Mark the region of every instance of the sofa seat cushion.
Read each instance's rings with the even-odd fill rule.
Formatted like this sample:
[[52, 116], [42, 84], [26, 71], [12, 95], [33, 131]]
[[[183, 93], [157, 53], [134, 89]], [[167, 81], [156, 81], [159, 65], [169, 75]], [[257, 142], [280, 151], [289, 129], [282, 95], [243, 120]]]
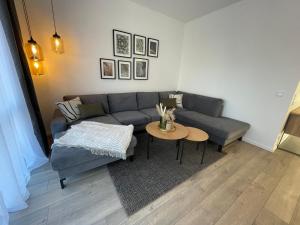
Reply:
[[121, 124], [127, 125], [131, 124], [134, 125], [138, 125], [145, 124], [149, 122], [150, 122], [150, 117], [145, 114], [141, 112], [137, 111], [123, 111], [125, 112], [120, 112], [114, 113], [112, 114], [114, 118], [118, 120]]
[[160, 116], [156, 110], [156, 108], [146, 108], [148, 109], [143, 109], [139, 111], [145, 114], [151, 118], [151, 121], [158, 121], [160, 120]]
[[[61, 170], [65, 169], [95, 160], [102, 158], [104, 159], [106, 158], [108, 159], [113, 157], [105, 156], [101, 156], [93, 154], [90, 151], [83, 148], [71, 148], [57, 147], [53, 147], [52, 150], [50, 161], [53, 169], [56, 170]], [[132, 135], [132, 139], [128, 148], [127, 152], [127, 156], [131, 156], [134, 152], [133, 150], [137, 143], [136, 137]], [[61, 132], [55, 137], [59, 137], [65, 133], [66, 132]]]
[[239, 121], [224, 117], [214, 117], [208, 116], [204, 114], [193, 111], [189, 111], [188, 110], [184, 111], [180, 111], [176, 113], [176, 118], [186, 124], [199, 128], [207, 132], [212, 135], [222, 138], [227, 139], [232, 139], [243, 136], [245, 133], [250, 127], [250, 125], [244, 122]]
[[104, 116], [94, 117], [86, 119], [86, 121], [91, 121], [103, 123], [112, 124], [117, 124], [117, 125], [121, 123], [112, 116], [113, 115], [108, 114]]
[[[105, 116], [93, 117], [86, 119], [84, 121], [92, 121], [97, 122], [111, 124], [122, 124], [117, 120], [110, 114], [106, 114]], [[81, 122], [82, 121], [83, 121], [84, 120], [78, 120], [78, 121], [72, 123], [71, 125], [77, 124]]]

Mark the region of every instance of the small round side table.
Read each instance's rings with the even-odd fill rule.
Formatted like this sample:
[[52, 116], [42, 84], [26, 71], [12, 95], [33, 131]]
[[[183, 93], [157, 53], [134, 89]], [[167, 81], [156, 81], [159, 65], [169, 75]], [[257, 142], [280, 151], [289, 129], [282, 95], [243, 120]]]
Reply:
[[[192, 127], [185, 127], [188, 129], [189, 133], [184, 139], [185, 140], [195, 142], [197, 142], [197, 150], [199, 150], [199, 146], [202, 141], [203, 143], [203, 149], [201, 161], [201, 164], [203, 164], [203, 162], [207, 145], [207, 142], [209, 138], [209, 135], [204, 131], [200, 129]], [[181, 153], [180, 160], [180, 164], [182, 163], [182, 159], [184, 150], [184, 142], [183, 140]]]
[[146, 130], [148, 134], [147, 147], [147, 159], [149, 159], [150, 145], [150, 138], [154, 137], [160, 139], [174, 141], [176, 141], [177, 153], [176, 159], [177, 161], [178, 157], [180, 147], [180, 141], [188, 135], [188, 129], [184, 126], [178, 123], [174, 123], [175, 129], [176, 127], [175, 131], [167, 132], [161, 131], [159, 128], [159, 121], [155, 121], [148, 124], [147, 123]]

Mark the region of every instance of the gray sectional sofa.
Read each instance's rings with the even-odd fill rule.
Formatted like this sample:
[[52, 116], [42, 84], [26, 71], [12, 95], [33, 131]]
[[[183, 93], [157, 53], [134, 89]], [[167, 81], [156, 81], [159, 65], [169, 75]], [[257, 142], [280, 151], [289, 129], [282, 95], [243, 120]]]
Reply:
[[[159, 103], [161, 99], [168, 98], [170, 93], [183, 93], [183, 108], [179, 108], [175, 110], [176, 122], [202, 129], [208, 133], [211, 141], [217, 144], [220, 152], [223, 146], [227, 145], [236, 140], [241, 139], [250, 127], [247, 123], [224, 117], [222, 117], [223, 105], [224, 103], [222, 99], [213, 98], [190, 93], [170, 91], [163, 92], [140, 92], [109, 94], [79, 95], [72, 95], [64, 96], [63, 100], [69, 100], [79, 96], [83, 104], [89, 104], [98, 103], [102, 105], [106, 114], [105, 116], [90, 118], [88, 120], [112, 124], [134, 125], [134, 131], [142, 131], [149, 122], [159, 120], [159, 116], [156, 111], [155, 105]], [[72, 150], [60, 148], [52, 148], [51, 159], [52, 168], [58, 172], [60, 179], [62, 189], [64, 187], [65, 178], [79, 172], [82, 172], [108, 163], [119, 159], [110, 157], [93, 155], [88, 151], [78, 148]], [[68, 129], [69, 125], [59, 110], [56, 110], [51, 123], [51, 131], [54, 138], [61, 136]], [[128, 151], [128, 156], [134, 156], [134, 148], [137, 142], [136, 138], [133, 136]]]

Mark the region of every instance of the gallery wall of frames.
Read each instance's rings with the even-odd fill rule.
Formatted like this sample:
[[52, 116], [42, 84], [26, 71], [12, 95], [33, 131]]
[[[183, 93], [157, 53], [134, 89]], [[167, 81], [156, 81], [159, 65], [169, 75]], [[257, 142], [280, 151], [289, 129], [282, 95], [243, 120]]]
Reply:
[[159, 40], [151, 38], [136, 34], [133, 35], [130, 33], [114, 29], [113, 30], [113, 55], [116, 57], [121, 57], [125, 59], [114, 59], [100, 58], [100, 65], [101, 79], [109, 79], [130, 80], [132, 79], [137, 80], [148, 80], [149, 74], [149, 59], [145, 57], [151, 57], [158, 58], [159, 44]]

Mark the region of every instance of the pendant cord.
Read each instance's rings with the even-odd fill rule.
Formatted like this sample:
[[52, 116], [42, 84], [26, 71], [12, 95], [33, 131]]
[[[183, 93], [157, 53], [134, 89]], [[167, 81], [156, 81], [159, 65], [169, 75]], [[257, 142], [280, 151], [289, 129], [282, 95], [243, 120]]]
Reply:
[[53, 21], [55, 32], [56, 34], [56, 25], [54, 12], [53, 1], [54, 0], [51, 0], [51, 4], [52, 10]]
[[25, 18], [27, 26], [28, 32], [30, 36], [30, 38], [32, 38], [31, 27], [30, 26], [29, 19], [26, 6], [25, 1], [26, 0], [22, 0], [23, 10], [24, 10]]

